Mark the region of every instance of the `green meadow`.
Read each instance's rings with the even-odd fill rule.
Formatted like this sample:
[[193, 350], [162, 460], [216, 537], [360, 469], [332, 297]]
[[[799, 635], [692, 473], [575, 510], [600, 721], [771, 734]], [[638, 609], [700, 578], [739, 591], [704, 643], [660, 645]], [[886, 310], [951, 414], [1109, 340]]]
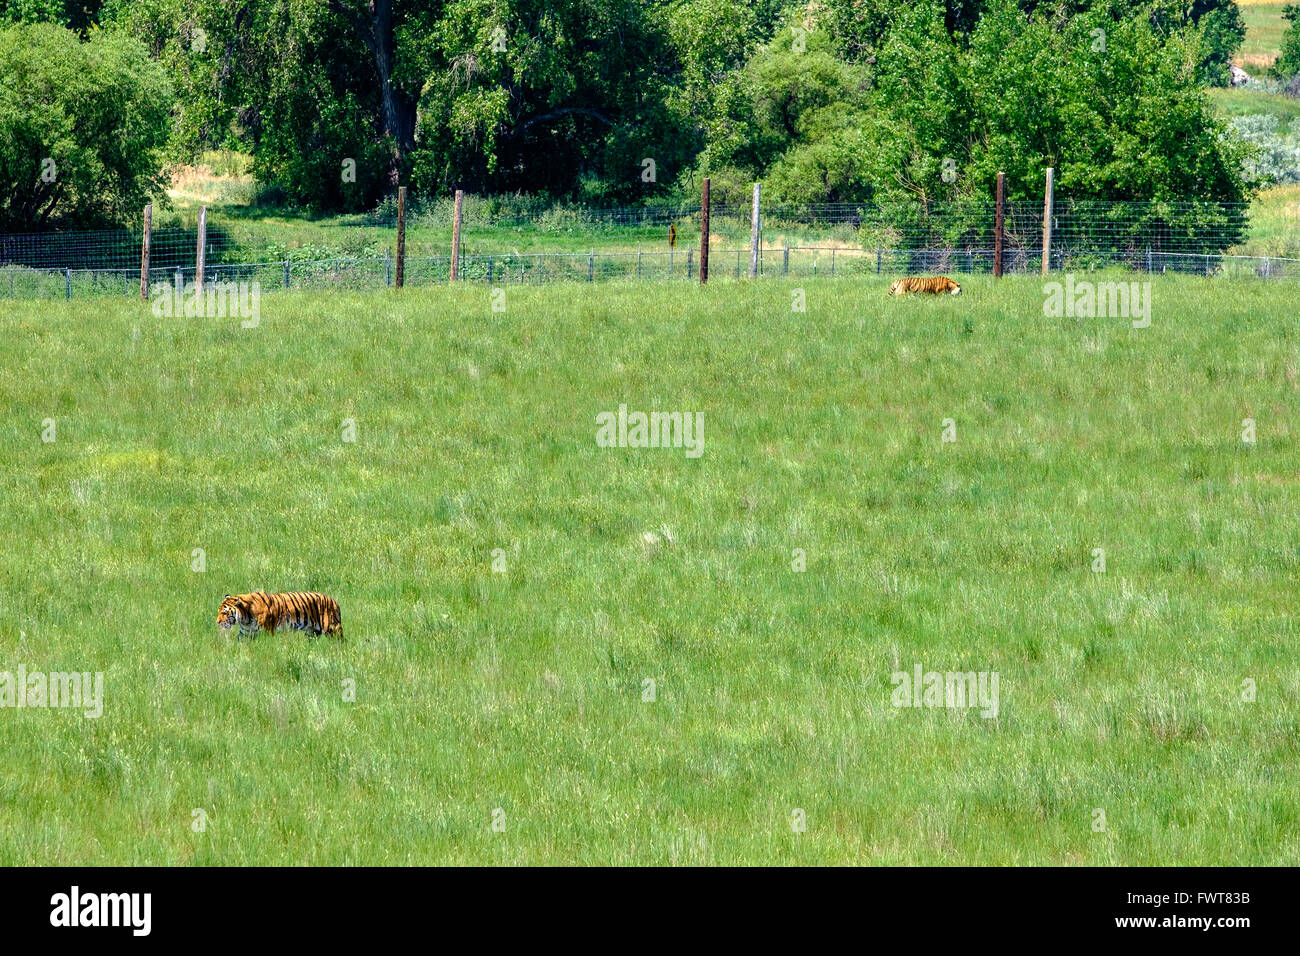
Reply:
[[[230, 318], [164, 318], [123, 297], [0, 303], [0, 504], [0, 672], [103, 672], [102, 717], [73, 708], [0, 707], [0, 864], [1065, 864], [1300, 864], [1300, 337], [1290, 283], [1156, 276], [1147, 329], [1122, 318], [1045, 318], [1039, 278], [964, 278], [961, 298], [890, 300], [886, 276], [859, 279], [570, 284], [492, 290], [476, 283], [357, 294], [267, 293], [256, 328]], [[326, 591], [340, 601], [346, 637], [309, 639], [291, 631], [236, 641], [214, 626], [222, 596], [254, 589]], [[620, 408], [702, 414], [702, 450], [599, 446], [596, 416]], [[972, 707], [895, 707], [893, 673], [996, 673], [996, 717]]]

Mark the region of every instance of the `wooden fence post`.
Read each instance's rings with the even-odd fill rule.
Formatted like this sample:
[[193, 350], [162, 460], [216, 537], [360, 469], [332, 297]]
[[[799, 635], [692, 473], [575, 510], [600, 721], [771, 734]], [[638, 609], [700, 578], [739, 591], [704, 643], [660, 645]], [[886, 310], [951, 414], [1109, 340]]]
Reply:
[[151, 246], [152, 203], [145, 205], [144, 216], [141, 268], [140, 275], [140, 298], [144, 301], [148, 299]]
[[202, 295], [205, 275], [206, 253], [206, 239], [207, 211], [206, 206], [201, 206], [198, 213], [195, 284], [197, 294]]
[[1004, 213], [1005, 177], [1004, 172], [998, 172], [996, 180], [996, 199], [993, 276], [999, 279], [1003, 274]]
[[755, 182], [753, 189], [753, 194], [751, 218], [751, 256], [749, 278], [756, 278], [758, 273], [759, 242], [760, 228], [760, 207], [761, 183]]
[[1051, 242], [1052, 236], [1052, 220], [1054, 208], [1054, 168], [1048, 167], [1046, 171], [1046, 179], [1044, 201], [1043, 228], [1043, 248], [1041, 274], [1046, 276], [1050, 268]]
[[703, 179], [702, 194], [701, 225], [700, 270], [700, 281], [702, 285], [707, 283], [708, 275], [709, 231], [710, 203], [710, 178]]
[[463, 197], [463, 191], [458, 189], [455, 193], [450, 274], [450, 281], [454, 282], [458, 280], [460, 242], [462, 219]]
[[406, 187], [398, 187], [398, 209], [395, 280], [396, 287], [401, 288], [404, 284], [405, 232], [405, 219]]

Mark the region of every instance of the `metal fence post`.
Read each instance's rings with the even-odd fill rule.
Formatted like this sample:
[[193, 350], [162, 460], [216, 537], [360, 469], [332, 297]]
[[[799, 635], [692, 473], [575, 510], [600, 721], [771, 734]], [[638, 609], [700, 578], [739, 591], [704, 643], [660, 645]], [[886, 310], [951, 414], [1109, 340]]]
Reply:
[[760, 207], [761, 183], [755, 182], [753, 189], [753, 193], [751, 217], [751, 242], [749, 278], [757, 278], [758, 270], [760, 223]]
[[702, 285], [707, 283], [708, 275], [708, 266], [710, 219], [710, 178], [703, 178], [702, 189], [701, 224], [700, 257], [700, 281]]
[[688, 280], [692, 278], [693, 272], [692, 266], [693, 250], [689, 246], [687, 250], [686, 273], [686, 277]]
[[283, 283], [285, 289], [290, 288], [290, 259], [286, 256], [283, 265], [284, 268]]
[[782, 275], [788, 275], [789, 271], [789, 257], [790, 249], [788, 245], [786, 245], [783, 250], [783, 266]]
[[594, 280], [594, 249], [589, 253], [588, 270], [588, 281], [591, 282]]
[[71, 273], [70, 268], [65, 268], [65, 299], [71, 300]]

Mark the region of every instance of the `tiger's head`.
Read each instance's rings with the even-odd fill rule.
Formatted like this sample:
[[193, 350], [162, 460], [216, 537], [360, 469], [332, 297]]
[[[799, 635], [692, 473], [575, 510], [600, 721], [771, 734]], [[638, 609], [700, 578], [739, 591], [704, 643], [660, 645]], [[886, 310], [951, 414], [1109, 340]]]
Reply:
[[245, 628], [253, 623], [253, 615], [251, 607], [245, 597], [239, 596], [226, 595], [219, 609], [217, 623], [224, 631], [234, 627]]

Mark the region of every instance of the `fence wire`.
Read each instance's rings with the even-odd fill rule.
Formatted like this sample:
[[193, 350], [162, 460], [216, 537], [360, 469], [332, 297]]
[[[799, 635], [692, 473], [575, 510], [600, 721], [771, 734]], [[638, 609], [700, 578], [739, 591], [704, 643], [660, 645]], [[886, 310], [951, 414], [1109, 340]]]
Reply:
[[[566, 207], [527, 197], [465, 197], [459, 275], [463, 281], [536, 284], [572, 281], [698, 279], [699, 205], [614, 208]], [[760, 217], [760, 275], [800, 277], [992, 272], [995, 207], [990, 201], [942, 205], [888, 204], [763, 205]], [[1248, 256], [1231, 254], [1247, 235], [1248, 207], [1243, 204], [1065, 201], [1056, 204], [1052, 219], [1051, 270], [1081, 270], [1117, 266], [1140, 271], [1277, 278], [1300, 278], [1300, 256]], [[395, 283], [396, 207], [330, 222], [338, 249], [316, 246], [293, 249], [256, 233], [237, 236], [209, 216], [205, 246], [206, 282], [255, 283], [264, 290], [304, 288], [377, 288]], [[142, 233], [118, 230], [0, 235], [0, 298], [139, 294]], [[440, 284], [450, 279], [451, 199], [409, 206], [404, 277], [408, 285]], [[749, 271], [750, 205], [711, 205], [710, 279], [743, 278]], [[197, 229], [168, 224], [151, 232], [149, 289], [181, 287], [195, 280]], [[1007, 273], [1032, 273], [1041, 269], [1043, 214], [1041, 203], [1008, 202], [1004, 210], [1003, 267]], [[586, 252], [501, 250], [524, 236], [558, 244], [582, 242]], [[670, 227], [678, 244], [666, 249]]]
[[[499, 286], [586, 282], [661, 280], [698, 281], [698, 259], [692, 249], [686, 255], [663, 252], [624, 253], [520, 253], [464, 255], [459, 260], [459, 280]], [[958, 275], [992, 273], [993, 249], [939, 250], [876, 250], [823, 246], [764, 247], [760, 256], [759, 276], [796, 278], [886, 276], [921, 273]], [[263, 292], [280, 290], [375, 289], [394, 286], [395, 260], [391, 257], [340, 257], [335, 259], [225, 264], [206, 270], [206, 285], [249, 283]], [[0, 299], [59, 298], [114, 295], [139, 296], [139, 269], [37, 269], [0, 267]], [[1300, 279], [1300, 258], [1152, 252], [1150, 272], [1243, 278]], [[450, 280], [450, 255], [406, 257], [405, 286], [442, 285]], [[194, 266], [150, 270], [149, 296], [190, 294], [196, 277]], [[748, 278], [750, 249], [713, 250], [710, 255], [710, 281]], [[1039, 274], [1041, 258], [1022, 249], [1004, 252], [1004, 273]], [[1064, 270], [1077, 268], [1066, 258]]]

